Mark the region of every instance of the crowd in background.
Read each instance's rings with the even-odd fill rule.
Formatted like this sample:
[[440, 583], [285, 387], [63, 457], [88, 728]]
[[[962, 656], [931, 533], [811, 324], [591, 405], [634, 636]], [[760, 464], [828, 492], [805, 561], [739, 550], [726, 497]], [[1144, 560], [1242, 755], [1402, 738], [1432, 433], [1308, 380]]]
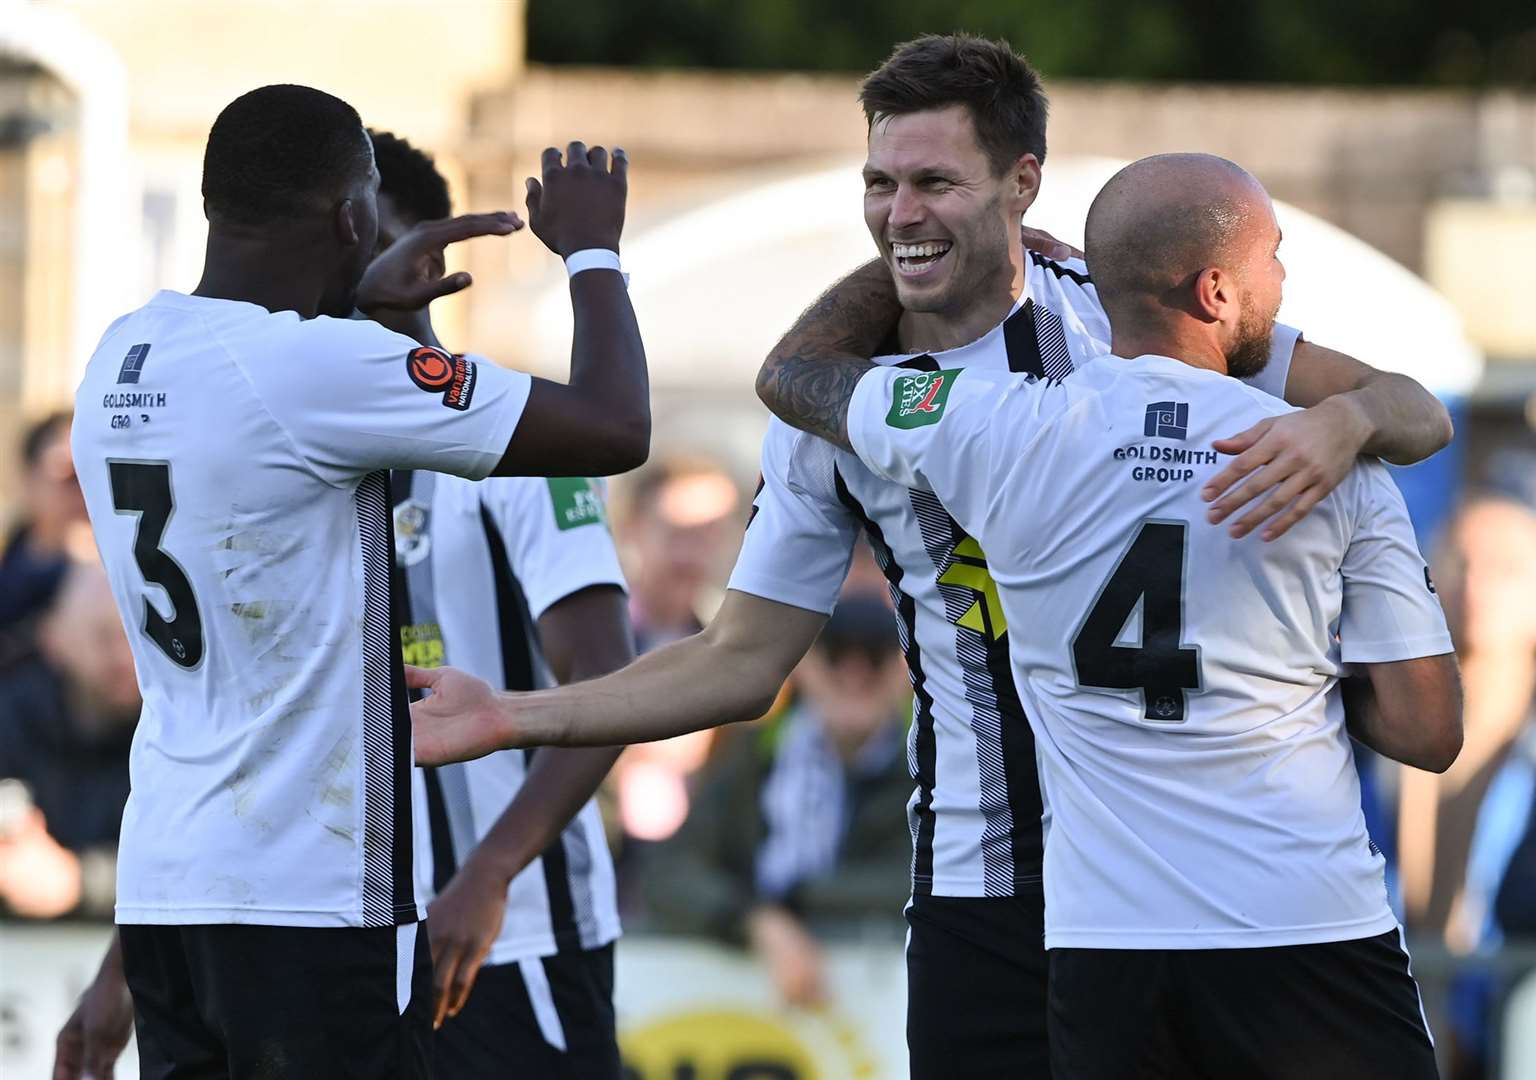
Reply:
[[[911, 849], [903, 809], [910, 788], [904, 746], [911, 700], [882, 575], [862, 545], [837, 612], [768, 715], [755, 723], [628, 749], [612, 772], [603, 800], [620, 874], [621, 902], [630, 925], [706, 937], [753, 950], [787, 1002], [812, 1005], [822, 998], [822, 940], [873, 923], [899, 933]], [[1524, 451], [1497, 455], [1430, 548], [1436, 584], [1456, 636], [1465, 690], [1465, 750], [1444, 776], [1402, 769], [1361, 753], [1367, 817], [1383, 850], [1410, 939], [1466, 959], [1448, 985], [1447, 1012], [1458, 1077], [1482, 1076], [1503, 971], [1481, 960], [1536, 946], [1536, 462]], [[114, 847], [128, 783], [127, 756], [140, 704], [128, 642], [94, 551], [69, 453], [67, 415], [52, 415], [22, 432], [19, 493], [0, 536], [0, 913], [7, 917], [111, 919], [115, 873]], [[631, 588], [631, 613], [639, 646], [644, 651], [696, 632], [717, 604], [746, 519], [747, 501], [735, 478], [708, 457], [665, 460], [614, 483], [611, 520]]]

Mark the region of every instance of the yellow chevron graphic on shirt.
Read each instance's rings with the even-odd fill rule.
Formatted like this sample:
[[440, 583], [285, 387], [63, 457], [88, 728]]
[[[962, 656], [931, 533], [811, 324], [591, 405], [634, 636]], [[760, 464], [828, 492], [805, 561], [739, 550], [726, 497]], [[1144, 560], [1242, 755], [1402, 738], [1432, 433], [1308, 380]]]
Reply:
[[1007, 622], [1003, 611], [997, 586], [990, 574], [985, 555], [977, 541], [966, 535], [952, 550], [950, 567], [937, 579], [940, 584], [948, 584], [972, 589], [977, 595], [976, 601], [957, 621], [958, 625], [974, 630], [990, 640], [996, 640], [1007, 632]]

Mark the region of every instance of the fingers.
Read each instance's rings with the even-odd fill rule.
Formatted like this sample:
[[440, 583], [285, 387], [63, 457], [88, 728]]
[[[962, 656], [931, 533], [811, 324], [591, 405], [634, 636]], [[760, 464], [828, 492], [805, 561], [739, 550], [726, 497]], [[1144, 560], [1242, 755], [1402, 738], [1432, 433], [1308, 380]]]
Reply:
[[587, 148], [584, 143], [578, 140], [574, 140], [568, 144], [566, 152], [566, 168], [572, 168], [589, 164]]
[[1233, 522], [1229, 530], [1230, 535], [1235, 538], [1246, 536], [1266, 520], [1286, 509], [1298, 495], [1309, 486], [1309, 480], [1302, 474], [1292, 474], [1270, 489], [1264, 497], [1253, 502], [1245, 514]]
[[442, 677], [444, 669], [439, 668], [426, 669], [407, 664], [404, 668], [406, 684], [409, 689], [434, 689]]
[[560, 151], [554, 147], [548, 147], [541, 153], [541, 172], [547, 177], [552, 172], [561, 168], [562, 164]]
[[436, 248], [478, 237], [496, 235], [507, 235], [524, 228], [520, 217], [514, 213], [498, 211], [489, 213], [466, 214], [418, 226], [427, 245]]
[[450, 988], [447, 1016], [451, 1017], [456, 1016], [466, 1004], [488, 949], [480, 951], [477, 956], [461, 961], [458, 966]]
[[429, 295], [426, 302], [430, 302], [461, 291], [469, 287], [473, 282], [472, 276], [467, 272], [458, 272], [434, 280], [426, 285], [425, 289]]
[[626, 151], [620, 147], [616, 147], [612, 154], [612, 173], [627, 182], [627, 175], [629, 164]]
[[531, 219], [538, 216], [542, 199], [543, 189], [539, 180], [529, 177], [526, 181], [527, 194], [526, 199], [526, 204]]
[[1273, 541], [1283, 535], [1298, 521], [1307, 515], [1328, 493], [1321, 485], [1314, 485], [1302, 493], [1285, 512], [1268, 523], [1261, 534], [1262, 538], [1265, 542]]
[[599, 145], [589, 150], [587, 156], [590, 165], [594, 171], [605, 173], [608, 171], [608, 151]]
[[1258, 494], [1267, 485], [1257, 486], [1253, 483], [1240, 483], [1251, 474], [1272, 461], [1276, 451], [1260, 447], [1255, 447], [1241, 454], [1202, 488], [1202, 498], [1208, 501], [1215, 500], [1206, 518], [1213, 523], [1218, 523]]
[[1265, 420], [1250, 428], [1233, 436], [1213, 441], [1212, 447], [1220, 453], [1231, 455], [1241, 454], [1257, 443], [1264, 433], [1268, 431], [1271, 424], [1271, 420]]
[[438, 955], [438, 943], [434, 941], [433, 976], [433, 1030], [439, 1029], [448, 1017], [449, 992], [461, 955], [456, 943], [446, 942], [442, 943], [442, 954]]

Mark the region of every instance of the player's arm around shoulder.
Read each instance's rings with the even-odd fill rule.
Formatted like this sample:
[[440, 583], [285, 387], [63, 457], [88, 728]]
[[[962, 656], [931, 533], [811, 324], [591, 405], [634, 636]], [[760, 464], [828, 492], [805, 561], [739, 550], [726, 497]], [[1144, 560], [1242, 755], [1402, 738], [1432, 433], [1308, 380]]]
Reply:
[[1351, 733], [1379, 753], [1413, 767], [1442, 773], [1455, 761], [1463, 742], [1461, 682], [1450, 636], [1432, 578], [1416, 544], [1403, 498], [1379, 461], [1362, 461], [1348, 480], [1352, 534], [1342, 563], [1343, 599], [1339, 633], [1342, 661], [1365, 668], [1374, 700], [1351, 717]]
[[1242, 511], [1229, 527], [1233, 537], [1242, 537], [1262, 526], [1262, 538], [1269, 541], [1282, 535], [1342, 482], [1358, 455], [1376, 455], [1395, 464], [1410, 464], [1427, 458], [1449, 443], [1453, 434], [1449, 413], [1437, 399], [1411, 378], [1378, 370], [1345, 354], [1305, 341], [1292, 328], [1278, 327], [1269, 365], [1284, 375], [1284, 398], [1301, 411], [1270, 418], [1213, 445], [1219, 452], [1236, 456], [1201, 492], [1212, 504], [1208, 520], [1217, 524]]

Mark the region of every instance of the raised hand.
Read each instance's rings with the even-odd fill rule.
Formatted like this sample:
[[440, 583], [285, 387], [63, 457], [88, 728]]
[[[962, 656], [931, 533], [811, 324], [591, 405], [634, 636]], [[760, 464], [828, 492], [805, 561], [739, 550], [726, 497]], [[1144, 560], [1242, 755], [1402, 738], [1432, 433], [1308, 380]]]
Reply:
[[628, 160], [623, 149], [615, 148], [611, 159], [603, 147], [588, 148], [578, 140], [567, 145], [564, 163], [558, 148], [545, 148], [541, 159], [542, 179], [527, 179], [527, 204], [531, 229], [551, 251], [563, 258], [583, 249], [604, 248], [618, 252], [625, 214]]
[[482, 236], [506, 236], [523, 228], [523, 222], [516, 214], [504, 212], [465, 215], [421, 223], [413, 227], [370, 263], [358, 286], [355, 303], [358, 309], [370, 314], [379, 310], [416, 311], [437, 299], [465, 289], [473, 282], [467, 272], [445, 274], [444, 250], [451, 244]]
[[431, 690], [432, 694], [411, 705], [413, 735], [417, 764], [426, 766], [447, 764], [482, 757], [507, 745], [500, 740], [500, 713], [497, 694], [488, 683], [458, 670], [447, 667], [425, 669], [408, 666], [404, 669], [408, 688]]

